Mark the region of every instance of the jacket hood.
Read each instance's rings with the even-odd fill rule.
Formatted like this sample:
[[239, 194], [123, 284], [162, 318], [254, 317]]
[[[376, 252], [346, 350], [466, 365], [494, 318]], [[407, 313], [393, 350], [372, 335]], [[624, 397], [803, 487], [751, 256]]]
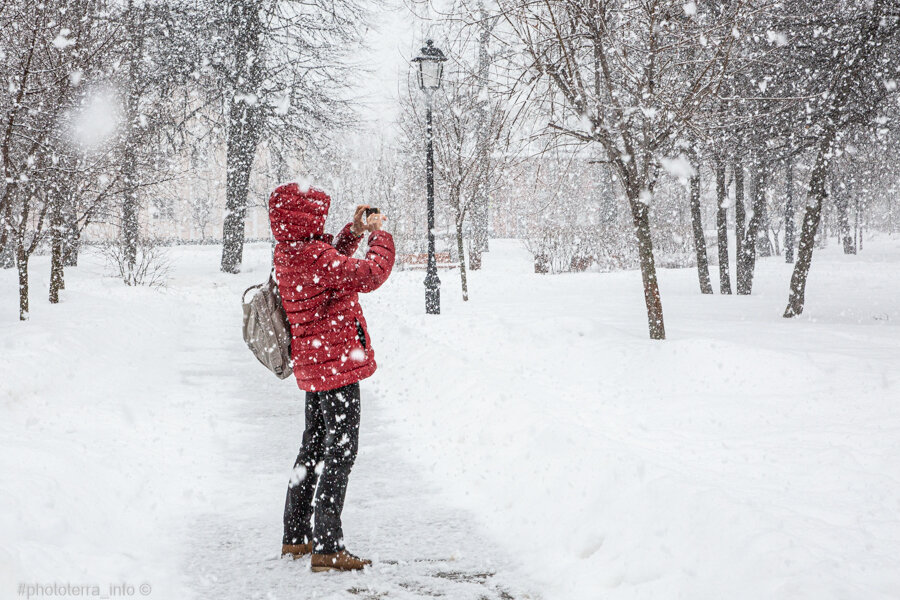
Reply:
[[269, 200], [269, 215], [272, 232], [276, 240], [280, 242], [296, 241], [314, 238], [323, 238], [324, 227], [330, 205], [330, 198], [325, 192], [312, 187], [304, 189], [296, 183], [289, 183], [278, 186], [272, 193]]

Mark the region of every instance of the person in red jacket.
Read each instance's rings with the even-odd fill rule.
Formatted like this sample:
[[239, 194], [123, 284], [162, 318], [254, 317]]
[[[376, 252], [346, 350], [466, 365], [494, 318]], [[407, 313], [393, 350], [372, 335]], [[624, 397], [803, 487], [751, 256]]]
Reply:
[[[282, 554], [297, 558], [311, 553], [312, 571], [357, 570], [371, 563], [348, 553], [344, 543], [341, 516], [348, 478], [357, 454], [360, 411], [359, 381], [374, 374], [377, 364], [357, 294], [374, 291], [388, 279], [394, 263], [395, 253], [392, 235], [381, 230], [385, 217], [377, 213], [365, 218], [366, 205], [358, 206], [352, 222], [345, 225], [335, 239], [323, 232], [331, 198], [321, 190], [292, 183], [277, 187], [269, 198], [270, 223], [276, 242], [274, 262], [276, 280], [291, 327], [293, 372], [300, 388], [305, 391], [305, 431], [289, 484], [285, 504]], [[365, 259], [352, 258], [366, 230], [371, 232]]]

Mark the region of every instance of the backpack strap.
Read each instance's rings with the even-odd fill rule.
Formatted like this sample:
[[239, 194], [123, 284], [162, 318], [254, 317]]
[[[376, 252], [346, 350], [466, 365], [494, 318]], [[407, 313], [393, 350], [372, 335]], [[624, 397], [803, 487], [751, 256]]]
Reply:
[[247, 304], [246, 299], [246, 295], [250, 290], [257, 289], [261, 288], [263, 284], [258, 284], [251, 286], [245, 290], [245, 291], [242, 295], [242, 302], [243, 304]]
[[270, 274], [269, 279], [265, 283], [252, 285], [246, 289], [242, 295], [242, 303], [246, 304], [246, 295], [250, 290], [255, 289], [260, 289], [263, 285], [267, 285], [270, 281], [274, 283], [274, 288], [278, 294], [279, 293], [278, 286], [275, 269], [273, 264]]

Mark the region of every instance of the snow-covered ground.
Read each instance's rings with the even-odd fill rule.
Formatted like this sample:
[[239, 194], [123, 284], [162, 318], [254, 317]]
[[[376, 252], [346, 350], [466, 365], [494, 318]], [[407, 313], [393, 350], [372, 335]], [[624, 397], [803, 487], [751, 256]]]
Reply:
[[47, 259], [33, 259], [32, 321], [17, 322], [14, 271], [0, 271], [0, 599], [22, 584], [128, 584], [159, 599], [419, 598], [439, 595], [452, 599], [747, 598], [897, 598], [900, 594], [900, 277], [900, 240], [871, 241], [859, 256], [843, 256], [835, 246], [816, 253], [803, 318], [782, 320], [791, 268], [778, 258], [761, 260], [752, 297], [700, 296], [694, 270], [666, 270], [660, 276], [669, 340], [649, 341], [637, 272], [535, 276], [527, 253], [514, 241], [495, 240], [483, 271], [470, 274], [470, 303], [461, 303], [457, 272], [442, 272], [443, 315], [425, 316], [421, 272], [397, 272], [383, 288], [363, 299], [380, 369], [364, 386], [360, 453], [348, 490], [345, 529], [351, 549], [376, 561], [367, 573], [313, 575], [304, 561], [279, 560], [283, 493], [302, 430], [302, 395], [291, 380], [280, 382], [255, 363], [240, 338], [239, 293], [266, 275], [268, 247], [251, 246], [241, 276], [218, 274], [218, 247], [175, 247], [173, 277], [166, 291], [125, 288], [90, 253], [69, 274], [61, 305], [45, 303]]

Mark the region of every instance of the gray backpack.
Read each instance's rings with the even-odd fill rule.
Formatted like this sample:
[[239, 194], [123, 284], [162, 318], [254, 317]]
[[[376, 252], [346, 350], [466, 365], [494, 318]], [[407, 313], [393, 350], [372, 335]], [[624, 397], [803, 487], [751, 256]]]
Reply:
[[[248, 288], [242, 296], [243, 320], [243, 337], [249, 348], [260, 362], [281, 379], [289, 377], [292, 373], [291, 348], [291, 328], [274, 278], [271, 274], [267, 282]], [[254, 289], [257, 290], [247, 303], [246, 294]]]

